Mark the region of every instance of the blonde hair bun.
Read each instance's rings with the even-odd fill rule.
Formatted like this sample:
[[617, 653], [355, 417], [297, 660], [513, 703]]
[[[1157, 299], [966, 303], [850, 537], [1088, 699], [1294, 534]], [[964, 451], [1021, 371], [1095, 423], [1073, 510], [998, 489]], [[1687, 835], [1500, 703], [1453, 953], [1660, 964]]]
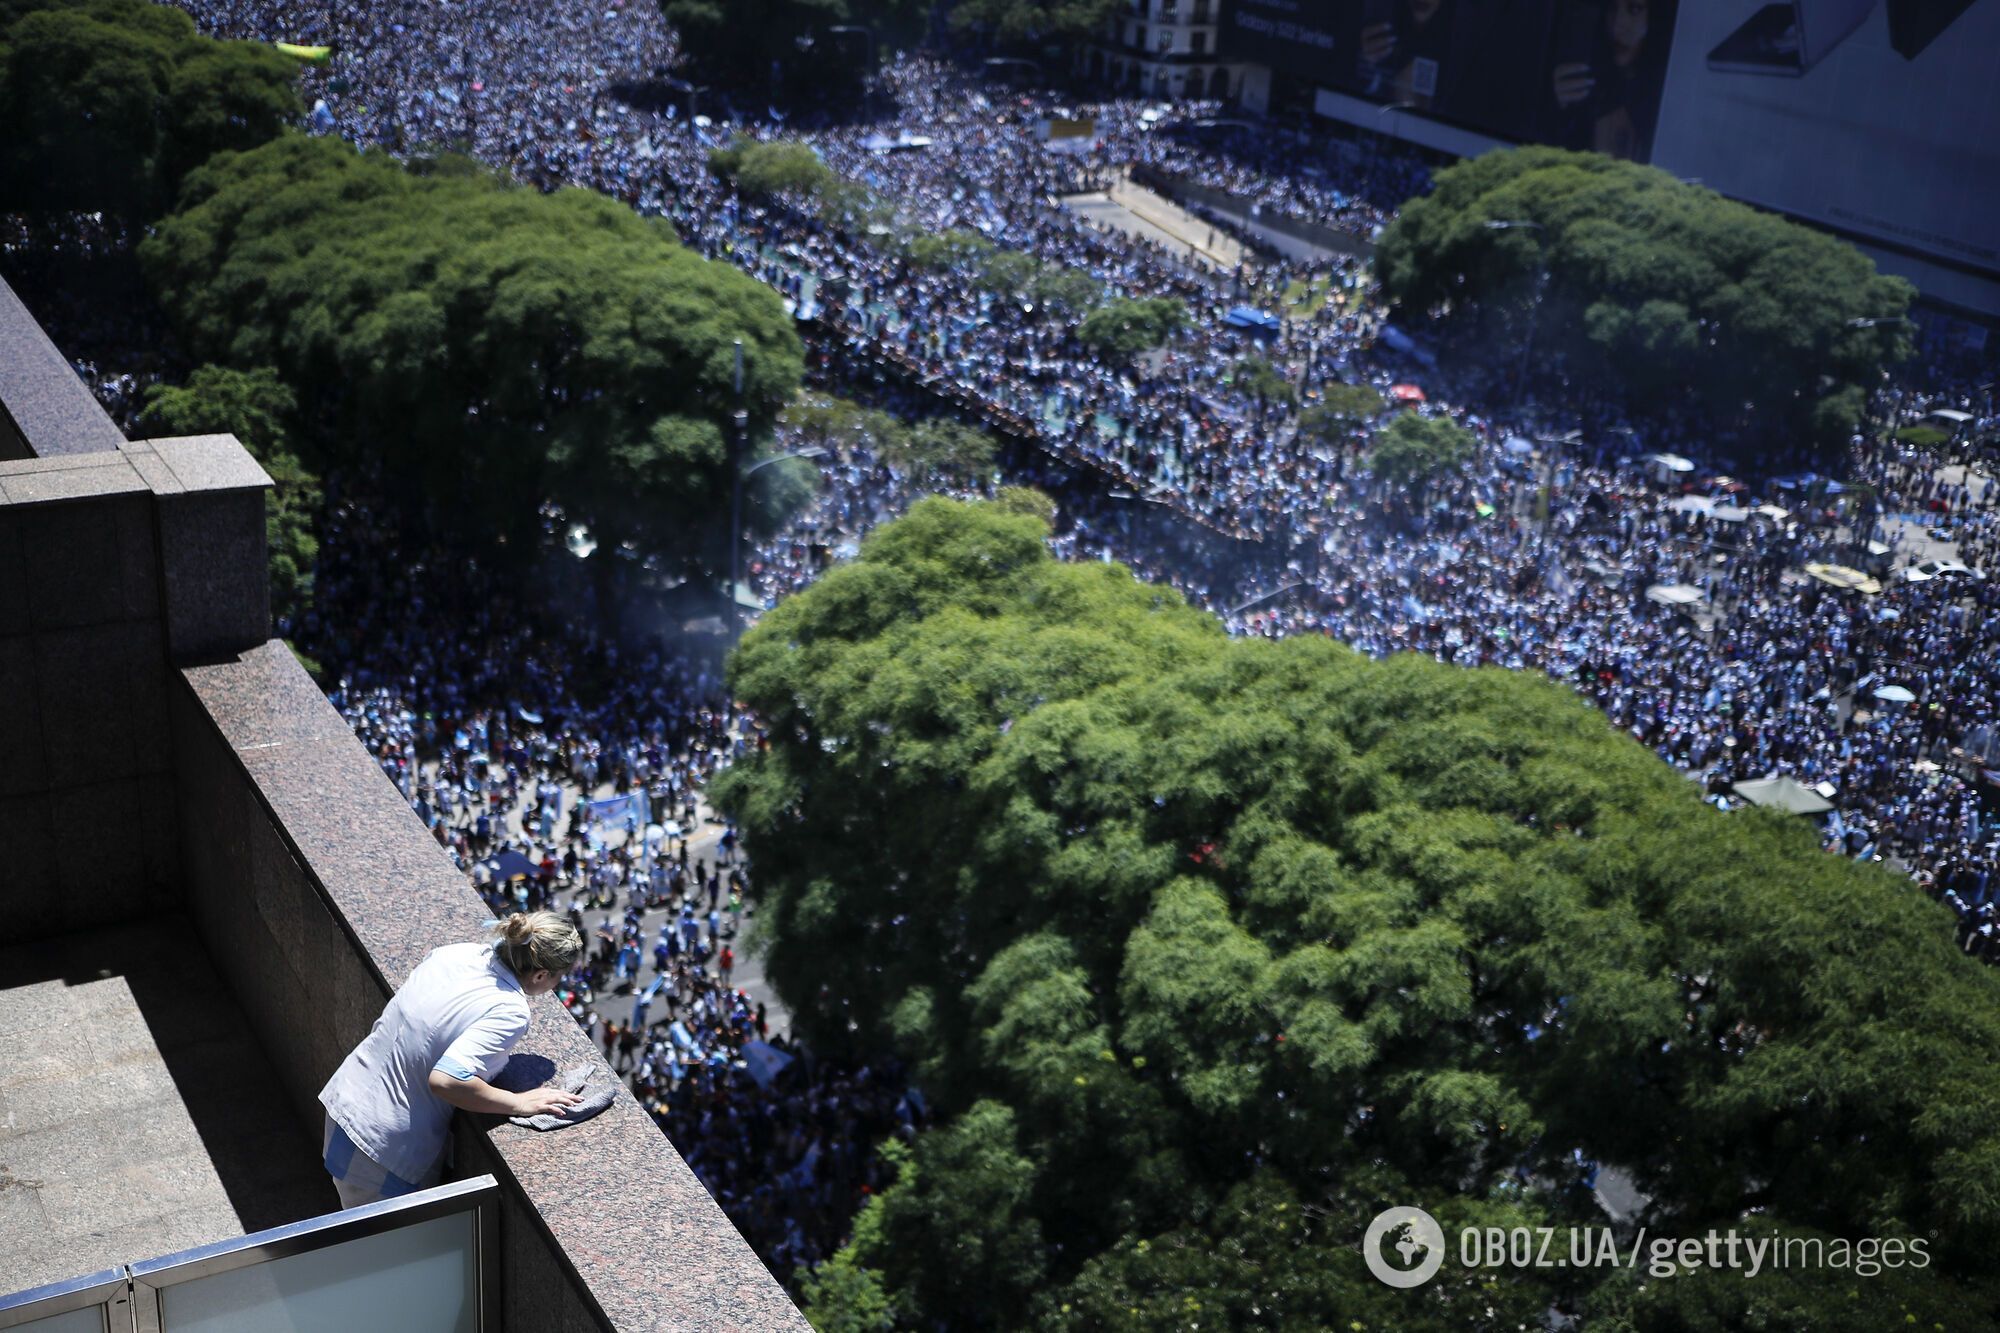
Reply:
[[521, 978], [538, 970], [545, 970], [560, 975], [572, 969], [583, 950], [582, 938], [569, 920], [553, 912], [544, 910], [530, 913], [515, 912], [491, 926], [496, 954]]

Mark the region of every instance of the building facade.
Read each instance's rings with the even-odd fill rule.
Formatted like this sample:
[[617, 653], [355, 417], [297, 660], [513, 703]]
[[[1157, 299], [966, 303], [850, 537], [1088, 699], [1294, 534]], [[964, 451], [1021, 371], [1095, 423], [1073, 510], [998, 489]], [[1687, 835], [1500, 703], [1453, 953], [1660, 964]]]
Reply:
[[1224, 0], [1130, 0], [1108, 19], [1101, 37], [1078, 47], [1076, 72], [1124, 92], [1145, 97], [1230, 99], [1238, 95], [1244, 64], [1226, 59], [1218, 51]]

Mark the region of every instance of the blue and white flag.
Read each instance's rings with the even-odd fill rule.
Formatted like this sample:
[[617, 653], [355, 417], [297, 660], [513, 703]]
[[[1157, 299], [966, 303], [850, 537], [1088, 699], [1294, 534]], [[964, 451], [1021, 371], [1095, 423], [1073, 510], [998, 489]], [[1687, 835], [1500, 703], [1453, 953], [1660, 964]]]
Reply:
[[747, 1042], [740, 1050], [747, 1071], [760, 1088], [768, 1088], [780, 1072], [795, 1058], [764, 1041]]

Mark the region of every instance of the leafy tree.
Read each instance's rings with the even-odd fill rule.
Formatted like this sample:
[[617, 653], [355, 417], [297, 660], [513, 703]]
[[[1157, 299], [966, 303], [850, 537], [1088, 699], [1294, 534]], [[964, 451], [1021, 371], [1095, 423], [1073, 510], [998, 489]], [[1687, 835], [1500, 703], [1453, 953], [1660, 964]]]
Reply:
[[1077, 336], [1084, 345], [1101, 356], [1117, 361], [1128, 361], [1145, 351], [1163, 344], [1174, 334], [1187, 326], [1188, 316], [1185, 304], [1173, 298], [1115, 298], [1090, 312], [1079, 327]]
[[797, 434], [805, 445], [831, 452], [841, 452], [858, 447], [892, 452], [900, 446], [908, 428], [902, 421], [882, 410], [863, 407], [849, 400], [828, 394], [802, 391], [782, 415], [783, 422]]
[[893, 437], [886, 452], [888, 461], [907, 474], [935, 482], [964, 483], [992, 474], [998, 449], [991, 435], [951, 418], [936, 417], [924, 419]]
[[1385, 404], [1380, 394], [1367, 384], [1333, 384], [1323, 390], [1319, 401], [1299, 413], [1298, 428], [1302, 436], [1325, 443], [1344, 442], [1359, 428], [1372, 421], [1384, 410]]
[[[1115, 565], [1054, 561], [1042, 521], [1015, 508], [926, 500], [867, 538], [860, 555], [769, 613], [731, 661], [731, 687], [767, 721], [770, 747], [734, 765], [713, 788], [758, 860], [767, 969], [807, 1039], [826, 1049], [899, 1047], [942, 1120], [917, 1138], [914, 1165], [863, 1214], [839, 1285], [888, 1304], [900, 1326], [1518, 1328], [1554, 1298], [1589, 1299], [1603, 1272], [1449, 1276], [1407, 1300], [1356, 1275], [1353, 1247], [1382, 1206], [1418, 1202], [1451, 1227], [1600, 1219], [1575, 1157], [1620, 1166], [1646, 1197], [1653, 1235], [1698, 1236], [1711, 1226], [1803, 1227], [1834, 1236], [1935, 1234], [1932, 1263], [1894, 1296], [1916, 1314], [1958, 1302], [1961, 1322], [1983, 1327], [1999, 1316], [1984, 1239], [2000, 1216], [2000, 1160], [1982, 1127], [2000, 1103], [2000, 979], [1953, 948], [1950, 916], [1889, 871], [1826, 856], [1798, 820], [1708, 808], [1690, 784], [1562, 686], [1531, 674], [1454, 668], [1412, 654], [1375, 662], [1324, 638], [1229, 640], [1215, 620]], [[1633, 1303], [1606, 1293], [1642, 1329], [1732, 1327], [1730, 1296], [1702, 1323], [1700, 1302]], [[1826, 1326], [1853, 1277], [1822, 1269], [1794, 1276]]]
[[274, 483], [266, 508], [267, 542], [273, 615], [282, 622], [299, 613], [310, 598], [318, 548], [315, 529], [322, 493], [318, 477], [304, 465], [291, 446], [289, 423], [296, 419], [297, 399], [269, 366], [246, 371], [206, 364], [196, 369], [182, 387], [158, 384], [148, 387], [140, 423], [154, 435], [173, 436], [232, 433], [258, 461]]
[[817, 198], [817, 215], [827, 225], [852, 233], [865, 233], [875, 230], [886, 231], [894, 221], [894, 209], [891, 203], [858, 182], [835, 175], [832, 180], [819, 187]]
[[760, 439], [802, 375], [800, 343], [775, 295], [750, 278], [679, 247], [669, 230], [602, 196], [574, 190], [544, 196], [485, 173], [416, 175], [333, 140], [287, 137], [247, 153], [222, 155], [190, 176], [182, 205], [140, 249], [151, 284], [196, 353], [236, 366], [274, 365], [337, 451], [381, 458], [442, 523], [523, 540], [535, 533], [539, 506], [551, 499], [597, 530], [598, 540], [695, 560], [728, 504], [734, 341], [745, 347], [744, 407]]
[[911, 265], [920, 269], [936, 271], [956, 270], [969, 266], [983, 264], [998, 248], [980, 232], [962, 229], [952, 229], [941, 233], [923, 232], [909, 236], [904, 247], [905, 256]]
[[217, 151], [252, 147], [274, 137], [299, 111], [296, 64], [264, 44], [203, 38], [179, 9], [137, 0], [5, 0], [0, 5], [0, 161], [0, 211], [105, 211], [147, 220], [164, 210], [186, 172]]
[[1058, 507], [1052, 497], [1033, 487], [1009, 486], [999, 488], [989, 503], [994, 512], [1032, 516], [1046, 527], [1053, 527]]
[[972, 1106], [950, 1126], [920, 1138], [892, 1189], [881, 1197], [871, 1226], [858, 1227], [851, 1262], [855, 1267], [881, 1273], [897, 1312], [907, 1322], [927, 1310], [963, 1310], [965, 1328], [1015, 1328], [1043, 1274], [1045, 1263], [1039, 1225], [1028, 1206], [1034, 1183], [1034, 1164], [1018, 1152], [1013, 1112], [1000, 1102], [982, 1101]]
[[759, 141], [740, 136], [725, 147], [711, 150], [710, 163], [717, 173], [733, 180], [745, 195], [767, 198], [782, 194], [816, 198], [833, 189], [839, 178], [810, 145], [798, 140]]
[[[1590, 1296], [1584, 1311], [1586, 1329], [1620, 1333], [1673, 1330], [1677, 1333], [1729, 1333], [1749, 1329], [1778, 1333], [1814, 1333], [1827, 1329], [1953, 1329], [1984, 1322], [1971, 1312], [1994, 1307], [1996, 1300], [1992, 1278], [1967, 1283], [1970, 1293], [1956, 1284], [1935, 1282], [1926, 1272], [1929, 1241], [1905, 1235], [1874, 1237], [1875, 1247], [1845, 1281], [1826, 1281], [1826, 1257], [1834, 1245], [1844, 1245], [1852, 1257], [1854, 1241], [1790, 1224], [1760, 1225], [1748, 1218], [1737, 1230], [1748, 1239], [1805, 1247], [1795, 1251], [1805, 1262], [1781, 1264], [1771, 1257], [1753, 1279], [1740, 1272], [1704, 1267], [1678, 1270], [1663, 1279], [1648, 1265], [1615, 1273]], [[1891, 1260], [1882, 1261], [1882, 1242], [1894, 1242]]]
[[1254, 356], [1238, 360], [1231, 369], [1230, 378], [1233, 387], [1256, 400], [1260, 421], [1272, 404], [1289, 404], [1297, 402], [1297, 392], [1282, 370], [1264, 357]]
[[976, 272], [974, 280], [978, 288], [1004, 298], [1016, 298], [1025, 292], [1039, 271], [1039, 266], [1031, 256], [1016, 250], [997, 249], [991, 254], [986, 256]]
[[1473, 454], [1476, 446], [1469, 430], [1446, 418], [1421, 416], [1411, 411], [1400, 414], [1381, 431], [1369, 456], [1370, 468], [1379, 479], [1421, 494], [1429, 484], [1463, 465]]
[[[1531, 1269], [1503, 1285], [1490, 1273], [1449, 1264], [1418, 1293], [1389, 1289], [1366, 1271], [1359, 1245], [1333, 1219], [1395, 1195], [1376, 1172], [1367, 1192], [1337, 1187], [1335, 1210], [1302, 1196], [1276, 1172], [1261, 1170], [1233, 1188], [1224, 1200], [1172, 1231], [1149, 1237], [1126, 1236], [1088, 1261], [1073, 1281], [1044, 1293], [1037, 1301], [1035, 1328], [1072, 1330], [1149, 1330], [1195, 1326], [1207, 1329], [1364, 1330], [1457, 1333], [1469, 1329], [1512, 1330], [1539, 1327], [1553, 1287]], [[1546, 1226], [1551, 1218], [1530, 1205], [1512, 1201], [1443, 1207], [1438, 1219], [1452, 1246], [1464, 1227]]]
[[1062, 317], [1071, 318], [1081, 315], [1097, 304], [1101, 296], [1101, 289], [1095, 279], [1081, 270], [1055, 265], [1044, 265], [1030, 284], [1029, 293], [1036, 304], [1046, 307]]
[[1883, 367], [1910, 354], [1911, 340], [1904, 317], [1915, 292], [1843, 241], [1679, 181], [1663, 171], [1594, 154], [1535, 147], [1484, 154], [1437, 173], [1433, 194], [1409, 201], [1379, 240], [1375, 266], [1386, 296], [1414, 314], [1450, 307], [1456, 320], [1500, 310], [1516, 321], [1531, 302], [1542, 306], [1536, 321], [1538, 350], [1567, 356], [1583, 374], [1602, 375], [1640, 401], [1681, 401], [1690, 386], [1715, 414], [1735, 416], [1748, 401], [1760, 412], [1759, 430], [1845, 443], [1866, 403], [1853, 389], [1877, 384]]
[[851, 1249], [844, 1249], [801, 1278], [802, 1308], [817, 1333], [886, 1333], [895, 1327], [893, 1308], [883, 1287], [881, 1275], [857, 1261]]
[[1099, 35], [1107, 18], [1121, 7], [1117, 0], [958, 0], [951, 10], [950, 22], [954, 31], [984, 33], [1004, 43], [1013, 44], [1046, 40], [1086, 38]]

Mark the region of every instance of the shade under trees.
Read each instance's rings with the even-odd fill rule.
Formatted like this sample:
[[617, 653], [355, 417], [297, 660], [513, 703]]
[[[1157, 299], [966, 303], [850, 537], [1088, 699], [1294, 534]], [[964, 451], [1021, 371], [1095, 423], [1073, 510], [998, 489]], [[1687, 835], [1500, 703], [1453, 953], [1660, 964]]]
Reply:
[[452, 159], [419, 174], [332, 140], [288, 137], [247, 153], [222, 155], [190, 176], [181, 206], [142, 247], [141, 262], [194, 353], [228, 365], [276, 367], [339, 452], [382, 461], [436, 520], [503, 537], [532, 532], [540, 505], [551, 499], [595, 529], [600, 542], [690, 557], [727, 511], [735, 340], [745, 345], [742, 405], [759, 437], [799, 385], [803, 351], [777, 296], [744, 274], [680, 247], [667, 227], [598, 194], [571, 189], [544, 196]]
[[203, 38], [182, 10], [139, 0], [0, 0], [0, 211], [104, 211], [143, 221], [164, 212], [185, 173], [218, 150], [251, 148], [274, 137], [299, 111], [296, 63], [264, 44]]
[[[805, 1037], [822, 1050], [899, 1048], [939, 1115], [806, 1295], [822, 1327], [1119, 1328], [1515, 1329], [1565, 1294], [1621, 1329], [1733, 1329], [1754, 1284], [1606, 1284], [1604, 1271], [1488, 1275], [1456, 1268], [1417, 1292], [1390, 1292], [1361, 1270], [1355, 1242], [1379, 1208], [1419, 1202], [1446, 1227], [1599, 1220], [1575, 1156], [1622, 1167], [1646, 1197], [1655, 1234], [1698, 1235], [1710, 1225], [1929, 1238], [1930, 1266], [1897, 1279], [1908, 1311], [1956, 1308], [1976, 1324], [2000, 1314], [1985, 1240], [1999, 1220], [2000, 980], [1953, 949], [1949, 915], [1887, 870], [1824, 855], [1798, 820], [1708, 808], [1695, 788], [1562, 686], [1531, 674], [1456, 668], [1411, 655], [1375, 662], [1324, 638], [1230, 640], [1216, 620], [1114, 564], [1056, 562], [1032, 513], [930, 498], [762, 620], [731, 663], [732, 687], [768, 723], [770, 742], [714, 784], [757, 861], [766, 967]], [[1852, 1273], [1789, 1274], [1769, 1328], [1847, 1327]]]
[[859, 27], [873, 31], [876, 58], [884, 58], [892, 44], [919, 40], [928, 26], [929, 7], [918, 0], [661, 0], [661, 11], [677, 33], [685, 58], [681, 71], [696, 82], [719, 83], [761, 95], [790, 84], [819, 95], [836, 83], [858, 88], [871, 49], [865, 34], [835, 29]]
[[1379, 239], [1375, 267], [1386, 295], [1412, 315], [1448, 310], [1450, 319], [1484, 315], [1495, 335], [1524, 344], [1532, 318], [1536, 356], [1566, 355], [1576, 372], [1605, 379], [1645, 405], [1684, 401], [1691, 390], [1716, 415], [1734, 420], [1751, 404], [1757, 429], [1771, 435], [1845, 442], [1884, 366], [1908, 354], [1911, 342], [1905, 318], [1915, 290], [1900, 278], [1884, 275], [1853, 245], [1647, 167], [1594, 154], [1531, 146], [1481, 155], [1437, 172], [1432, 194], [1409, 201]]

